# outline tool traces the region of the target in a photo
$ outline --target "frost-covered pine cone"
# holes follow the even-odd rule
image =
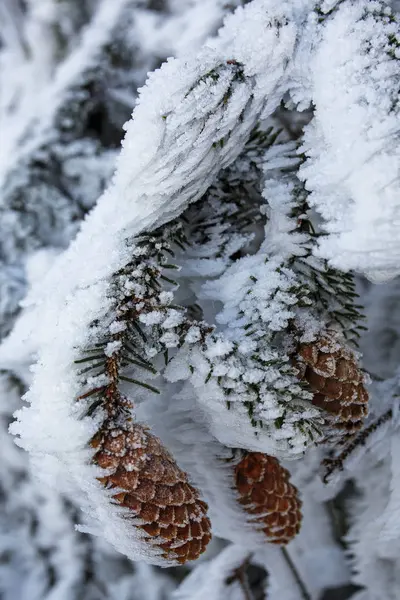
[[[205,549],[211,538],[210,529],[210,522],[206,514],[207,506],[199,497],[198,491],[189,484],[186,474],[177,465],[172,457],[157,438],[141,425],[133,424],[128,428],[102,429],[92,441],[92,446],[97,450],[93,458],[93,462],[110,473],[99,479],[107,488],[118,488],[118,493],[112,497],[118,504],[129,509],[141,522],[138,526],[149,536],[144,538],[162,550],[164,558],[173,563],[182,564],[189,560],[195,560]]]
[[[364,418],[368,413],[368,393],[365,386],[365,377],[358,364],[356,355],[347,347],[343,345],[334,337],[327,334],[313,342],[300,344],[296,359],[296,366],[299,370],[299,377],[307,382],[314,393],[313,404],[330,413],[330,425],[344,441],[362,428]]]
[[[302,515],[300,510],[301,506],[297,488],[289,482],[290,476],[289,472],[281,466],[277,458],[261,453],[247,453],[235,468],[235,476],[236,488],[239,493],[239,501],[245,510],[252,518],[257,527],[261,528],[270,543],[282,545],[287,544],[300,530]]]

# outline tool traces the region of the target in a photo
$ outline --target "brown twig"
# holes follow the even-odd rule
[[[255,600],[253,595],[248,582],[247,574],[247,570],[251,556],[252,555],[248,555],[245,559],[233,572],[226,580],[225,582],[228,586],[235,582],[238,582],[242,589],[245,600]]]

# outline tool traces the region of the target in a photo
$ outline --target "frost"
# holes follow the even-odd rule
[[[305,131],[303,150],[308,158],[300,172],[311,192],[310,201],[325,219],[324,228],[328,235],[320,238],[319,255],[328,259],[332,265],[346,271],[352,269],[364,273],[374,281],[382,281],[399,274],[399,196],[398,192],[399,178],[400,150],[398,127],[399,115],[398,86],[400,63],[393,51],[399,46],[400,34],[398,21],[394,18],[385,20],[380,17],[380,11],[386,10],[383,2],[342,2],[320,33],[321,38],[310,61],[301,65],[309,72],[312,100],[316,106],[315,117]],[[332,52],[334,46],[339,50]]]
[[[168,348],[174,348],[178,346],[179,342],[179,337],[176,333],[170,332],[166,332],[161,336],[160,341]]]
[[[114,321],[110,326],[110,331],[113,335],[114,334],[124,331],[126,328],[126,324],[122,322]]]
[[[154,325],[163,322],[164,316],[161,312],[153,311],[149,313],[141,314],[139,318],[141,322],[147,325]]]
[[[183,318],[181,312],[173,309],[169,311],[168,315],[164,321],[163,320],[162,325],[163,329],[170,329],[178,327],[182,322]]]
[[[180,600],[200,600],[206,597],[210,600],[219,600],[225,598],[227,593],[232,600],[242,600],[243,596],[243,592],[238,582],[234,581],[229,585],[229,580],[236,570],[246,559],[246,552],[239,546],[231,545],[221,552],[218,557],[207,563],[198,566],[172,596],[173,599]]]
[[[121,343],[117,341],[113,342],[109,342],[106,347],[104,352],[106,356],[112,356],[115,352],[119,350],[121,346]]]
[[[0,4],[0,113],[3,139],[0,164],[0,334],[0,424],[2,430],[0,572],[0,595],[7,600],[98,600],[246,599],[246,564],[269,577],[251,582],[260,598],[263,585],[270,599],[322,598],[353,582],[363,588],[354,596],[363,600],[397,600],[399,593],[399,472],[397,468],[399,411],[399,291],[396,282],[380,289],[360,278],[356,289],[350,269],[378,282],[398,274],[398,136],[399,26],[386,3],[374,0],[160,0],[27,0]],[[103,486],[105,470],[93,464],[94,447],[107,419],[112,420],[114,456],[127,456],[118,439],[125,424],[137,420],[157,434],[208,504],[214,538],[206,554],[175,592],[177,578],[148,565],[169,566],[157,544],[151,544],[129,508],[121,506],[124,490]],[[297,362],[300,343],[312,344],[327,332],[339,342],[330,351],[359,341],[371,386],[370,415],[361,434],[345,444],[325,446],[329,414],[316,406],[320,398],[303,377],[306,364]],[[302,497],[303,527],[285,551],[268,544],[236,497],[234,475],[240,456],[249,452],[267,453],[286,461]],[[315,377],[335,376],[335,359],[314,367]],[[366,303],[369,331],[365,334],[359,302]],[[126,460],[126,472],[133,474],[134,464]]]
[[[27,302],[40,307],[42,325],[38,335],[39,361],[35,368],[34,381],[27,397],[32,406],[19,412],[19,423],[14,425],[14,432],[23,438],[24,447],[37,456],[56,453],[67,471],[86,494],[88,509],[104,528],[103,535],[130,556],[137,556],[136,534],[126,535],[118,519],[118,510],[106,509],[107,500],[102,491],[94,486],[89,452],[84,449],[93,432],[88,419],[77,422],[71,409],[74,400],[80,393],[78,377],[69,368],[78,357],[77,348],[85,346],[87,329],[93,320],[98,320],[111,308],[108,293],[111,275],[124,267],[130,259],[125,240],[177,214],[190,202],[200,197],[212,182],[219,170],[236,158],[261,112],[272,111],[281,99],[280,83],[284,74],[281,63],[293,53],[297,28],[291,23],[283,26],[278,40],[272,27],[256,56],[248,51],[248,40],[271,22],[264,8],[269,2],[256,1],[231,18],[218,38],[203,49],[193,61],[170,60],[149,77],[148,83],[142,90],[132,119],[126,126],[126,134],[113,181],[83,224],[78,236]],[[162,342],[167,346],[177,346],[177,335],[165,332]],[[291,5],[285,4],[277,12],[281,18]],[[55,423],[62,423],[63,435],[60,439]],[[228,92],[228,102],[221,102]],[[268,77],[264,74],[268,63]],[[236,120],[241,113],[244,119]]]
[[[208,359],[214,359],[217,357],[223,357],[230,353],[233,347],[231,342],[223,340],[217,338],[211,342],[208,346],[205,355]]]

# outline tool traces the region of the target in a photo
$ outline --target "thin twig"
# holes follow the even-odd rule
[[[347,445],[341,453],[335,458],[330,459],[330,458],[324,460],[322,464],[326,467],[323,480],[326,484],[331,474],[338,470],[342,471],[344,468],[344,462],[357,447],[365,445],[368,438],[372,433],[376,431],[379,427],[392,418],[392,409],[389,409],[374,422],[363,430],[351,443]]]
[[[286,562],[301,592],[303,600],[313,600],[305,585],[299,573],[288,552],[286,548],[282,546],[281,551]]]
[[[251,556],[250,554],[233,572],[225,581],[226,585],[230,585],[236,581],[238,582],[242,589],[245,600],[255,600],[249,585],[246,571],[248,567]]]

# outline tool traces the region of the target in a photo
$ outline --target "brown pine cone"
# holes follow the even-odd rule
[[[253,452],[246,454],[235,468],[235,476],[236,488],[239,493],[239,502],[251,517],[253,522],[261,529],[271,543],[283,545],[291,541],[300,530],[302,515],[300,510],[301,504],[296,487],[289,482],[290,475],[288,471],[280,465],[277,459],[262,453]]]
[[[299,371],[299,377],[307,382],[314,393],[313,404],[325,410],[331,415],[330,424],[337,434],[332,437],[340,437],[345,441],[362,428],[364,418],[368,413],[368,393],[364,384],[364,376],[357,362],[356,355],[348,348],[343,346],[336,338],[326,335],[314,342],[300,344],[295,361],[295,364]]]
[[[111,473],[99,479],[107,488],[119,488],[119,492],[112,497],[120,505],[128,508],[143,523],[138,525],[147,535],[144,539],[162,550],[162,556],[169,561],[182,564],[189,560],[195,560],[205,549],[211,538],[211,524],[206,514],[207,505],[199,499],[198,491],[188,483],[186,474],[177,465],[172,457],[157,438],[141,425],[132,424],[128,430],[120,428],[102,430],[92,439],[92,446],[97,450],[93,458],[94,463]]]

